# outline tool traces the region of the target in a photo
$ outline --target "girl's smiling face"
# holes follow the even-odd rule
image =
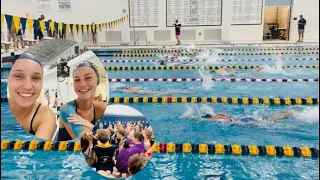
[[[74,86],[74,90],[80,100],[81,99],[86,100],[91,99],[93,100],[97,86],[98,80],[94,70],[88,67],[80,67],[74,72],[73,76]]]
[[[29,107],[33,105],[40,95],[42,87],[43,87],[43,71],[40,65],[32,60],[28,59],[18,59],[14,64],[9,74],[8,80],[8,84],[10,99],[16,104],[21,107]]]

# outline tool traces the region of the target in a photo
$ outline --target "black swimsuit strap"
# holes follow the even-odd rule
[[[40,102],[31,120],[30,125],[30,131],[33,135],[34,132],[32,128],[33,121],[41,105],[41,104]]]

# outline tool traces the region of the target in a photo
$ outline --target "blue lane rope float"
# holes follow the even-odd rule
[[[245,98],[247,97],[241,98],[219,97],[113,97],[104,102],[115,103],[215,103],[232,104],[255,105],[261,104],[268,105],[315,105],[319,104],[319,98]],[[1,102],[8,102],[8,98],[5,97],[1,97]]]
[[[206,154],[229,155],[257,156],[284,157],[294,157],[315,158],[319,158],[319,150],[315,148],[304,147],[279,146],[275,146],[269,145],[265,146],[249,145],[241,145],[235,144],[231,145],[217,144],[194,144],[186,143],[182,144],[178,143],[161,143],[155,142],[153,148],[153,153],[167,153],[171,154],[173,153],[196,154]],[[43,151],[66,151],[77,152],[81,151],[81,147],[80,142],[74,142],[62,141],[58,142],[46,141],[23,141],[19,140],[15,141],[3,140],[1,142],[1,150],[12,150],[19,151],[23,150],[36,151],[34,150]]]
[[[113,66],[111,67],[106,67],[104,68],[108,71],[112,71],[131,70],[135,70],[139,71],[146,70],[197,70],[201,68],[205,69],[206,70],[217,70],[223,68],[223,66],[203,66],[205,67],[197,66]],[[285,69],[297,69],[301,68],[308,69],[318,69],[319,67],[319,65],[313,65],[315,66],[308,65],[310,66],[304,65],[292,65],[288,66],[286,65],[282,67]],[[248,65],[244,66],[225,66],[231,69],[256,69],[263,66],[257,66]]]

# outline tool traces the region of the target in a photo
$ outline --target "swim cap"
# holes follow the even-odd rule
[[[202,118],[206,118],[204,119],[210,118],[213,116],[209,114],[205,114],[200,117]]]
[[[33,61],[39,64],[43,70],[43,68],[42,65],[39,59],[31,54],[29,53],[23,52],[25,53],[20,54],[16,61],[22,59],[28,59]]]
[[[214,70],[213,70],[209,73],[215,73],[216,75],[216,71]]]
[[[79,68],[82,67],[88,67],[94,70],[95,73],[97,77],[98,81],[97,85],[99,85],[99,72],[98,72],[99,70],[97,66],[93,63],[88,61],[84,61],[82,62],[81,62],[74,68],[73,73]]]

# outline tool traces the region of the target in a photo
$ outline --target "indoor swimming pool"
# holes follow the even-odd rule
[[[301,147],[319,148],[319,105],[281,105],[277,106],[269,105],[253,105],[210,103],[129,103],[128,105],[138,110],[145,116],[152,126],[155,134],[155,141],[161,143],[219,144],[262,145]],[[207,70],[128,70],[107,70],[109,79],[145,79],[156,78],[161,80],[155,81],[137,82],[133,80],[129,82],[110,82],[110,97],[225,97],[248,98],[319,98],[319,68],[288,68],[261,72],[256,74],[251,74],[255,69],[233,69],[239,74],[235,76],[223,76],[213,75]],[[319,162],[317,158],[279,157],[257,156],[213,155],[209,154],[155,153],[146,168],[130,179],[236,179],[319,179]],[[2,152],[2,179],[58,179],[104,179],[86,165],[85,161],[79,152],[37,151],[13,151],[7,150]],[[276,61],[277,57],[273,55],[253,56],[240,55],[236,56],[224,56],[210,55],[206,56],[202,54],[201,57],[188,57],[184,59],[207,59],[203,62],[194,62],[183,64],[181,66],[250,66],[283,66],[288,65],[319,66],[318,54],[287,55],[281,55],[280,58],[287,58],[282,61]],[[2,117],[1,126],[1,139],[30,141],[35,139],[32,135],[25,131],[15,120],[5,99],[6,95],[7,82],[1,81],[1,113]],[[255,121],[247,122],[229,122],[185,119],[186,116],[195,116],[200,117],[204,114],[222,114],[237,118],[254,117]],[[158,62],[103,62],[104,66],[110,67],[133,66],[160,66]],[[97,56],[102,60],[154,60],[163,59],[162,55],[155,57],[113,57],[110,52],[110,56]],[[286,112],[294,109],[298,115],[273,122],[268,120],[274,114]],[[283,79],[287,80],[298,79],[305,79],[305,82],[260,82],[263,79]],[[164,78],[170,79],[181,78],[196,78],[201,80],[179,82],[163,81]],[[141,92],[125,92],[120,89],[125,86],[141,88]],[[218,80],[222,78],[229,79],[247,79],[246,82],[238,81],[234,82]],[[318,52],[318,50],[283,50],[287,52]],[[1,71],[1,79],[7,79],[9,70]],[[222,62],[218,59],[243,60],[239,61]],[[289,60],[288,58],[300,58],[298,60]],[[122,53],[122,49],[118,49],[116,53]],[[250,59],[261,59],[254,61],[245,61]],[[180,62],[167,62],[172,65]],[[249,50],[258,53],[261,50]],[[243,47],[236,47],[240,51]]]

